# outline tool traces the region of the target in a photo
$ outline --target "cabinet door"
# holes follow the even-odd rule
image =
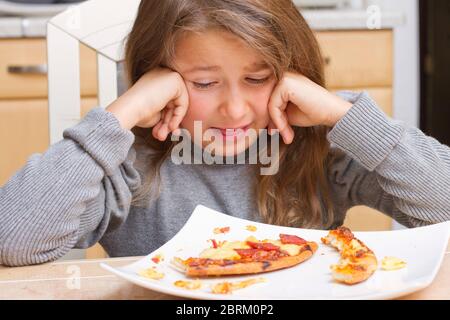
[[[48,126],[48,109],[46,100],[5,100],[0,102],[0,148],[1,152],[0,161],[0,185],[3,185],[13,173],[23,166],[30,155],[34,153],[41,153],[47,149],[49,141]]]
[[[2,185],[18,170],[24,165],[29,157],[35,153],[42,153],[48,148],[49,142],[48,103],[46,99],[26,100],[0,100],[0,185]],[[87,109],[97,104],[96,98],[82,98],[82,108]]]
[[[47,86],[47,67],[46,40],[42,38],[35,39],[0,39],[0,99],[5,98],[10,99],[33,98],[46,98],[48,93]],[[97,94],[97,85],[96,72],[97,66],[96,53],[91,49],[84,45],[80,45],[80,87],[82,96],[93,96]]]
[[[355,92],[359,92],[366,91],[369,95],[377,104],[383,111],[387,115],[392,118],[393,114],[393,93],[392,88],[388,87],[378,88],[349,88],[335,89],[331,91],[336,92],[342,90],[347,90]]]
[[[390,30],[358,30],[354,31],[330,31],[316,32],[316,36],[320,45],[326,64],[325,69],[327,85],[330,88],[378,87],[392,87],[393,81],[393,32]]]

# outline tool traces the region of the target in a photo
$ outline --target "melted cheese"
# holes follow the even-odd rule
[[[262,242],[270,243],[279,247],[280,247],[280,250],[283,251],[287,252],[290,256],[294,256],[299,254],[301,246],[294,244],[281,244],[283,243],[279,240],[265,240]]]
[[[201,288],[202,286],[202,284],[200,280],[189,281],[179,280],[175,282],[174,283],[175,286],[189,290],[196,290]]]
[[[280,248],[282,251],[286,251],[290,256],[294,256],[299,254],[300,250],[300,246],[293,244],[283,244],[285,245],[281,245]]]
[[[280,240],[268,240],[268,239],[261,241],[257,240],[255,237],[251,236],[246,239],[245,243],[242,241],[224,242],[219,248],[210,248],[206,249],[200,254],[200,258],[211,259],[222,259],[235,260],[240,259],[239,254],[233,249],[248,249],[252,248],[246,243],[248,241],[258,243],[270,243],[279,247],[283,251],[287,252],[290,256],[294,256],[299,254],[300,250],[300,246],[293,244],[282,244]]]
[[[241,258],[240,257],[239,255],[234,249],[230,248],[225,248],[221,247],[223,248],[210,248],[205,250],[200,254],[200,258],[209,259],[216,259],[214,260],[223,259],[233,260]]]
[[[328,240],[331,245],[336,248],[340,251],[342,251],[344,247],[344,243],[340,241],[336,238],[334,236],[330,236]]]
[[[406,262],[398,258],[394,257],[385,257],[382,261],[381,265],[382,269],[383,269],[388,271],[401,269],[407,266]]]
[[[221,247],[218,249],[248,249],[251,247],[249,246],[248,246],[246,242],[236,241],[232,242],[227,242],[223,243]]]
[[[351,248],[356,249],[354,250],[358,250],[365,249],[358,240],[354,239],[352,239],[350,243]]]
[[[240,241],[234,241],[230,242],[226,241],[221,243],[219,247],[215,248],[208,248],[201,252],[200,258],[211,259],[222,259],[235,260],[240,259],[239,254],[233,249],[247,249],[251,248],[246,242]],[[257,241],[254,237],[249,237],[246,241],[253,241],[254,238]]]
[[[156,270],[156,268],[153,267],[139,271],[139,275],[148,279],[159,280],[163,278],[164,277],[164,273],[161,273]]]
[[[272,240],[266,239],[261,242],[266,243],[270,243],[279,247],[282,245],[282,244],[280,240]]]

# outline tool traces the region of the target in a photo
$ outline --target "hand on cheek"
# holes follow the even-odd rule
[[[291,144],[294,138],[294,132],[291,126],[308,127],[323,125],[333,127],[351,108],[352,104],[328,91],[302,75],[293,73],[286,73],[275,88],[273,92],[268,105],[271,122],[269,125],[269,130],[278,128],[285,144]]]
[[[176,106],[172,101],[161,111],[161,115],[159,120],[152,130],[152,133],[155,138],[161,141],[165,141],[170,133],[171,132],[177,136],[180,132],[179,126],[182,121],[187,109],[185,106]]]
[[[189,99],[188,92],[183,79],[180,74],[168,69],[161,68],[157,68],[146,73],[129,89],[120,97],[107,107],[107,111],[111,112],[117,119],[123,128],[130,130],[136,126],[144,128],[153,128],[152,132],[155,138],[162,141],[166,139],[170,132],[177,134],[180,124],[187,112],[189,103]]]

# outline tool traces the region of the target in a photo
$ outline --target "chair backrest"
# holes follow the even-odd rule
[[[54,17],[48,22],[47,31],[48,73],[50,143],[52,144],[62,139],[62,134],[64,130],[76,124],[80,119],[81,98],[80,93],[80,43],[84,44],[97,52],[98,99],[100,107],[106,107],[118,97],[118,64],[123,61],[124,51],[124,41],[132,27],[141,0],[90,0],[74,6]]]

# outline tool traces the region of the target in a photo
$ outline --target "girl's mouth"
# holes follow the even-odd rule
[[[229,141],[233,141],[239,138],[241,138],[245,136],[250,127],[250,125],[248,125],[243,127],[237,128],[212,128],[213,130],[217,130],[222,135],[223,139]]]

